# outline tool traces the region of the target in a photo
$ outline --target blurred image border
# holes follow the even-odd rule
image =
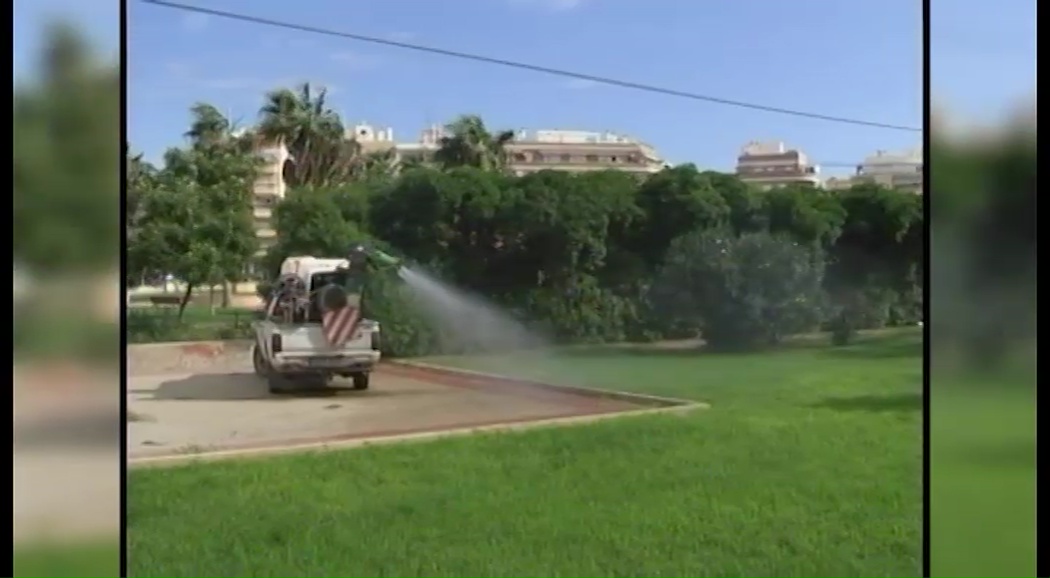
[[[925,218],[923,219],[925,247],[923,259],[923,301],[922,305],[923,333],[923,360],[922,383],[923,398],[922,413],[922,510],[923,514],[921,554],[922,576],[927,577],[931,576],[930,533],[930,472],[930,438],[931,377],[930,362],[930,253],[931,226],[930,221],[930,191],[931,115],[931,83],[930,60],[931,0],[921,0],[921,17],[920,30],[922,35],[921,68],[921,96],[923,103],[922,135],[923,183],[922,193]]]
[[[116,144],[121,147],[120,162],[121,186],[120,195],[121,199],[120,264],[120,281],[123,286],[127,277],[127,234],[128,230],[127,213],[123,208],[127,202],[127,156],[126,151],[130,140],[128,136],[128,77],[128,54],[127,13],[129,0],[120,0],[120,23],[119,56],[121,100],[120,133],[120,142]],[[128,473],[127,444],[128,430],[127,369],[127,318],[129,302],[125,293],[126,287],[121,293],[120,322],[120,413],[121,417],[120,436],[120,539],[120,576],[127,576],[127,489]]]

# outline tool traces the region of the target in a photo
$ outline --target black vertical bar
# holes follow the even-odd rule
[[[923,300],[922,304],[923,344],[923,373],[922,440],[922,493],[923,509],[922,532],[922,562],[923,576],[930,576],[929,527],[930,506],[929,501],[929,457],[930,435],[929,431],[930,409],[930,346],[929,284],[930,212],[929,160],[930,146],[929,65],[929,36],[930,0],[922,0],[922,21],[919,29],[922,36],[922,97],[923,101],[922,118],[923,138],[922,157],[923,183],[922,187],[923,201],[923,220],[925,247],[923,254]]]
[[[127,50],[127,5],[130,0],[121,0],[120,45],[120,70],[121,86],[120,90],[121,108],[121,196],[121,218],[120,275],[121,298],[120,319],[121,361],[120,365],[121,429],[120,467],[121,471],[121,576],[127,576],[127,481],[128,477],[127,464],[127,438],[128,434],[127,405],[127,304],[127,289],[124,283],[127,277],[127,209],[127,153],[128,149],[127,90],[128,57]]]

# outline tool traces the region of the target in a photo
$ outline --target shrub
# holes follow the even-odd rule
[[[825,312],[825,297],[822,287],[824,268],[823,254],[818,248],[767,233],[748,233],[738,237],[724,231],[698,231],[681,237],[673,242],[664,265],[658,274],[653,289],[654,304],[668,317],[688,321],[699,327],[708,346],[721,349],[749,349],[778,343],[785,335],[814,330]]]

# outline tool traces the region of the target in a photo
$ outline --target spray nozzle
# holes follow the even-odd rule
[[[349,260],[351,264],[356,263],[369,263],[375,266],[394,267],[401,265],[401,260],[393,256],[387,254],[377,249],[367,247],[363,245],[356,245],[350,252]]]

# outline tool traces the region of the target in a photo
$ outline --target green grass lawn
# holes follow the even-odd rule
[[[51,543],[19,545],[13,549],[13,576],[50,578],[69,577],[85,578],[90,577],[109,577],[118,576],[120,572],[120,548],[119,541],[115,539],[68,543]]]
[[[811,346],[753,355],[709,355],[695,352],[576,350],[554,357],[538,356],[439,360],[448,363],[710,402],[713,408],[688,414],[624,418],[571,428],[534,430],[328,453],[131,472],[128,485],[128,573],[137,576],[917,576],[921,567],[921,334],[907,330],[836,350]]]
[[[1036,576],[1036,381],[1034,373],[1012,375],[999,373],[976,376],[945,375],[945,371],[934,371],[931,395],[930,467],[931,575],[961,577],[1014,576]]]
[[[213,309],[205,305],[190,304],[179,319],[177,307],[149,307],[133,308],[128,310],[126,333],[129,343],[139,343],[225,339],[243,339],[250,335],[255,313],[249,309],[231,307],[227,308],[218,307]]]

